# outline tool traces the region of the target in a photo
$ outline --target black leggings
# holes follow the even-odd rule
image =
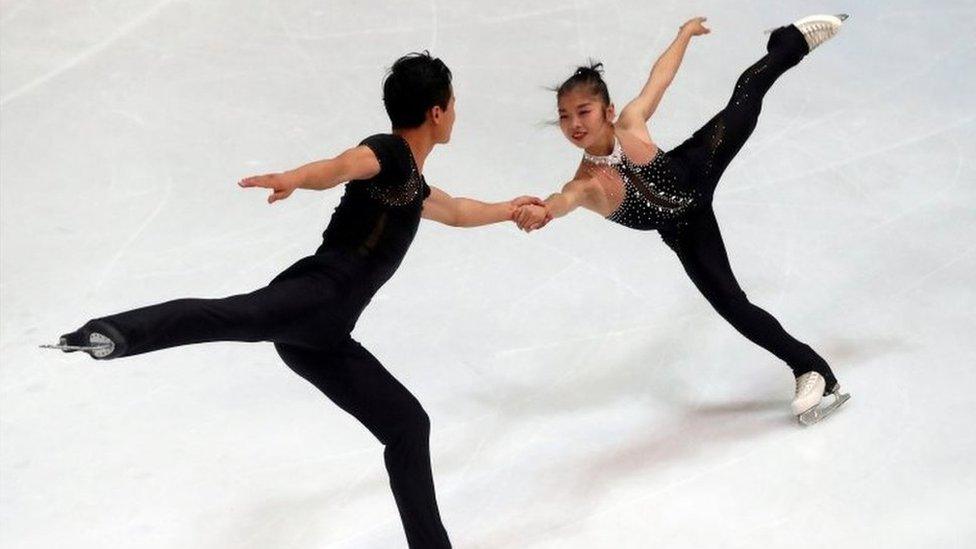
[[[787,363],[796,376],[814,370],[825,376],[828,390],[837,382],[825,360],[808,346],[789,335],[774,317],[748,300],[733,274],[719,228],[710,204],[714,190],[723,172],[754,130],[761,110],[763,97],[779,76],[798,63],[807,54],[807,45],[801,33],[793,25],[774,31],[767,46],[768,54],[743,72],[726,107],[683,143],[668,153],[689,185],[699,188],[709,205],[674,227],[660,230],[662,238],[678,256],[687,274],[717,312],[742,334]]]
[[[385,369],[377,359],[356,341],[348,337],[333,349],[324,351],[278,343],[274,345],[279,355],[290,368],[315,386],[337,405],[361,422],[384,446],[384,458],[392,490],[410,548],[447,548],[451,546],[437,507],[429,451],[430,419],[417,399]]]
[[[429,449],[430,420],[418,400],[385,369],[379,361],[348,334],[365,301],[349,292],[349,279],[306,268],[294,276],[281,277],[265,287],[250,293],[219,299],[181,299],[92,320],[82,330],[108,332],[125,340],[123,357],[181,345],[215,341],[274,342],[278,354],[293,371],[313,384],[337,405],[360,421],[384,446],[384,457],[392,489],[410,548],[442,548],[451,547],[436,504]]]

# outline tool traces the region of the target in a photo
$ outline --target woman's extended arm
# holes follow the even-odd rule
[[[619,122],[625,129],[638,126],[643,127],[655,111],[666,90],[673,80],[681,63],[687,47],[692,37],[711,32],[703,24],[706,18],[702,17],[695,17],[682,25],[677,36],[665,52],[658,58],[653,67],[651,73],[640,94],[621,111]]]
[[[551,194],[542,205],[526,205],[519,208],[515,215],[514,220],[521,229],[527,232],[541,228],[554,218],[564,216],[581,206],[594,209],[594,199],[593,194],[595,190],[594,182],[586,180],[575,179],[565,185],[560,192]]]

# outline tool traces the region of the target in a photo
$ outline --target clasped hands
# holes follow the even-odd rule
[[[519,229],[528,233],[543,227],[553,218],[545,202],[537,197],[529,196],[521,196],[509,202],[514,208],[511,220],[516,223]]]

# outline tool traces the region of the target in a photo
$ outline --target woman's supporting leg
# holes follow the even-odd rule
[[[836,382],[829,365],[808,345],[793,338],[772,315],[749,301],[734,276],[714,213],[709,209],[698,214],[686,225],[680,228],[661,232],[663,239],[677,254],[686,272],[696,286],[718,313],[746,338],[767,350],[785,362],[797,377],[808,371],[815,371],[823,375],[829,391]]]
[[[279,355],[291,369],[314,385],[338,406],[355,417],[385,446],[384,457],[392,489],[410,548],[448,548],[450,543],[438,511],[433,481],[429,449],[430,422],[426,413],[416,398],[383,367],[378,360],[357,342],[349,336],[334,349],[326,351],[276,344]]]
[[[744,144],[755,128],[761,109],[763,98],[776,80],[790,68],[796,65],[808,52],[808,47],[802,33],[795,27],[791,25],[777,29],[771,34],[767,47],[768,54],[744,71],[738,79],[727,106],[683,143],[668,153],[688,168],[696,182],[705,192],[712,192],[725,169]]]

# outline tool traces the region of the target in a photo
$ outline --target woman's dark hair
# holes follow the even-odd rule
[[[603,63],[590,60],[589,66],[581,66],[576,69],[575,73],[566,80],[559,86],[551,89],[557,93],[557,99],[569,92],[581,87],[593,95],[597,96],[603,101],[605,105],[610,105],[610,98],[607,86],[602,76],[603,70]]]
[[[452,94],[451,82],[452,74],[450,70],[440,59],[432,58],[427,50],[423,52],[407,54],[396,61],[391,68],[384,82],[383,89],[383,101],[394,129],[414,128],[423,124],[428,110],[436,106],[446,109]]]

